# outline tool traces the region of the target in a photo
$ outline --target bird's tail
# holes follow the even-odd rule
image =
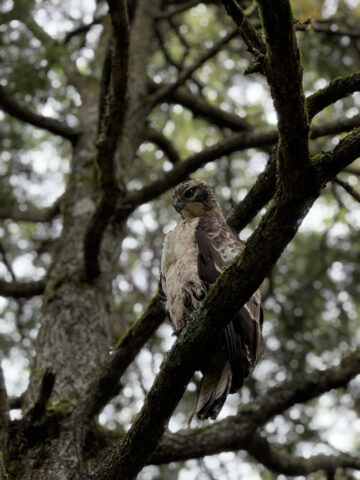
[[[197,398],[193,412],[190,419],[195,415],[202,420],[209,418],[216,419],[225,401],[231,386],[231,372],[229,362],[225,361],[226,362],[213,362],[213,365],[208,365],[206,370],[202,369],[203,375],[197,395]]]

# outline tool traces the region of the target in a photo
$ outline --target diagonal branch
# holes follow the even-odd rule
[[[173,165],[181,161],[180,156],[173,143],[162,133],[153,128],[148,127],[146,131],[144,140],[146,140],[155,144],[163,151],[168,158],[168,159]]]
[[[176,81],[169,85],[165,85],[158,89],[152,94],[151,99],[152,104],[157,104],[164,98],[168,96],[181,85],[182,85],[190,78],[192,74],[211,58],[218,54],[224,46],[232,40],[237,34],[237,29],[231,31],[223,38],[219,41],[196,61],[191,65],[184,69],[179,75]]]
[[[333,181],[339,185],[353,197],[356,201],[360,203],[360,195],[356,190],[352,188],[350,184],[343,180],[338,177],[335,177],[335,179]]]
[[[77,139],[80,132],[64,123],[52,118],[40,115],[33,112],[23,105],[18,103],[8,94],[4,88],[0,86],[0,108],[10,115],[20,120],[39,128],[43,129],[67,139],[74,143]]]
[[[235,114],[226,111],[209,103],[202,98],[189,92],[184,89],[179,89],[169,92],[162,100],[171,103],[179,104],[190,110],[194,116],[202,117],[221,128],[229,128],[232,130],[237,131],[250,130],[249,124],[242,118]],[[155,91],[159,88],[163,88],[165,85],[159,86],[150,80],[149,85],[149,89],[150,93]]]
[[[335,103],[336,101],[349,95],[350,94],[360,90],[360,72],[353,73],[355,74],[337,78],[327,86],[311,95],[306,100],[307,108],[309,120],[310,120],[318,113],[331,104]]]
[[[312,456],[308,458],[299,456],[292,456],[284,452],[284,449],[280,450],[256,433],[251,440],[246,450],[256,459],[272,471],[292,476],[299,475],[308,475],[319,470],[322,470],[334,472],[337,468],[349,468],[360,469],[360,458],[343,453],[339,453],[335,455],[327,455],[321,454]]]
[[[324,152],[318,155],[313,158],[313,164],[317,171],[319,176],[323,179],[324,184],[331,180],[342,170],[360,156],[360,128],[356,128],[339,142],[333,151]]]

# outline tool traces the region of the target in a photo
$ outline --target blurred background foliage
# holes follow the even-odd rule
[[[324,191],[263,287],[267,351],[263,360],[240,393],[229,398],[220,418],[236,412],[238,406],[285,379],[295,379],[304,372],[337,364],[342,356],[360,343],[360,220],[359,203],[337,183],[331,183]],[[0,83],[14,98],[34,111],[76,125],[81,98],[75,87],[67,83],[64,71],[73,68],[85,78],[99,80],[100,70],[96,57],[104,29],[106,7],[104,2],[4,0],[0,8],[0,61],[2,73]],[[0,208],[30,213],[50,206],[65,192],[72,148],[67,141],[25,124],[0,111]],[[175,224],[177,218],[169,192],[158,200],[140,207],[130,218],[113,288],[116,308],[113,313],[114,342],[143,311],[156,290],[163,237]],[[300,0],[292,3],[295,19],[302,22],[312,21],[297,36],[302,52],[305,91],[307,95],[325,86],[330,80],[357,70],[360,58],[360,6],[356,0]],[[346,391],[332,391],[305,405],[297,405],[265,426],[264,433],[276,444],[292,454],[329,453],[335,448],[353,453],[360,451],[360,382],[353,380]],[[251,57],[240,38],[235,37],[222,51],[199,68],[186,85],[186,89],[211,104],[238,115],[259,132],[276,128],[276,118],[265,79],[259,75],[244,76],[244,70],[251,64]],[[190,65],[234,27],[221,6],[213,2],[206,2],[157,23],[157,37],[147,71],[155,83],[174,81],[180,69]],[[60,217],[44,223],[17,221],[8,218],[0,220],[0,278],[6,280],[38,280],[46,275],[62,227]],[[0,297],[0,353],[10,395],[19,395],[25,389],[41,315],[41,298],[14,300]],[[124,391],[100,414],[99,423],[110,430],[127,428],[137,413],[167,350],[174,340],[169,324],[163,324],[141,352],[123,379]],[[196,172],[195,177],[213,184],[225,213],[244,197],[265,165],[269,154],[263,150],[249,149],[208,164]],[[151,115],[148,125],[163,133],[173,142],[182,160],[225,137],[231,132],[210,124],[181,105],[164,101]],[[275,478],[272,474],[242,453],[230,453],[159,467],[146,467],[139,479],[202,479]],[[126,179],[129,189],[139,188],[172,168],[172,164],[155,144],[145,141],[139,149],[136,161]],[[359,113],[360,94],[356,93],[326,109],[315,118],[314,125],[349,118]],[[194,402],[196,375],[170,423],[170,429],[185,428]],[[355,164],[340,176],[355,190],[360,191],[360,163]],[[320,137],[311,143],[312,153],[334,147],[340,137]],[[92,21],[98,19],[85,33],[70,36],[66,34]],[[246,240],[259,220],[259,215],[240,235]],[[344,472],[338,472],[337,478],[360,478]],[[63,63],[64,53],[71,55],[72,65]],[[243,1],[243,7],[254,11],[252,2]],[[44,32],[55,38],[55,43],[45,41]],[[250,17],[256,26],[258,21],[255,12]],[[323,478],[319,473],[308,478]]]

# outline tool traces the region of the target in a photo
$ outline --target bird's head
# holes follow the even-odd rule
[[[178,185],[173,192],[173,205],[177,212],[181,214],[184,219],[192,218],[215,214],[218,215],[222,215],[220,207],[216,199],[214,189],[204,182],[196,180],[188,180]]]

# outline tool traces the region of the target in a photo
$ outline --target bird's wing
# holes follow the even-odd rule
[[[262,336],[262,328],[263,316],[259,291],[255,293],[239,311],[225,329],[225,344],[232,374],[231,392],[237,391],[241,386],[244,380],[254,368],[264,349],[264,344]],[[228,225],[216,218],[202,217],[199,222],[195,232],[198,249],[198,270],[199,276],[208,289],[216,279],[243,249],[244,245]]]

